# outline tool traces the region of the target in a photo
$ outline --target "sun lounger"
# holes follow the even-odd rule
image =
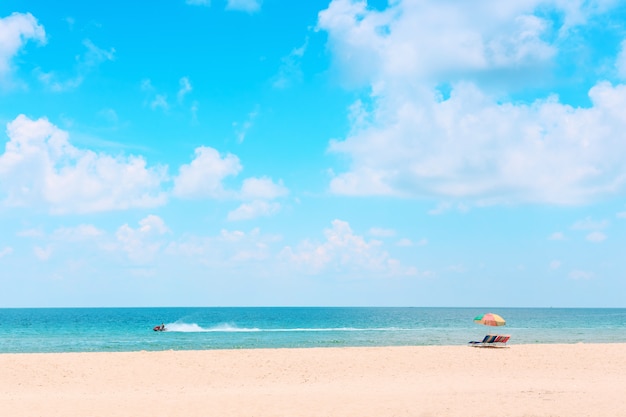
[[[495,341],[496,335],[486,335],[482,341],[473,341],[467,342],[471,345],[477,345],[492,342],[493,342],[494,339]]]
[[[510,335],[486,335],[482,341],[471,341],[467,344],[474,347],[505,347],[507,342],[510,338]]]

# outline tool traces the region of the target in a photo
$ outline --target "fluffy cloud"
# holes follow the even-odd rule
[[[267,177],[257,178],[246,178],[242,184],[240,197],[243,199],[269,199],[269,200],[284,196],[288,193],[288,191],[281,181],[277,184]]]
[[[244,203],[234,210],[228,213],[227,219],[231,221],[248,220],[260,217],[270,216],[280,211],[281,207],[279,203],[259,200],[255,200],[249,203]]]
[[[275,184],[270,178],[264,177],[262,178],[248,178],[244,180],[238,198],[247,201],[234,210],[228,213],[228,220],[232,221],[245,220],[274,215],[280,211],[281,207],[280,203],[271,200],[282,197],[288,194],[288,189],[280,182]]]
[[[0,199],[5,205],[15,207],[45,207],[53,214],[84,213],[135,208],[148,208],[165,204],[167,200],[166,186],[170,180],[167,174],[167,167],[149,167],[142,156],[115,156],[77,148],[70,143],[68,134],[43,118],[35,121],[21,114],[6,126],[9,140],[0,156]],[[172,195],[185,199],[208,198],[239,200],[243,202],[241,206],[229,214],[229,220],[242,220],[274,214],[280,210],[280,204],[272,201],[288,194],[288,190],[281,181],[275,182],[267,177],[250,177],[243,180],[240,189],[224,187],[224,182],[228,177],[235,176],[243,169],[237,156],[229,154],[222,157],[217,150],[209,147],[200,147],[195,150],[195,157],[190,163],[180,166],[178,174],[173,179]]]
[[[11,69],[11,63],[13,58],[29,39],[35,40],[43,44],[47,41],[44,27],[40,25],[35,17],[29,13],[24,14],[20,13],[14,13],[9,16],[0,19],[0,78],[6,75]]]
[[[529,106],[495,103],[471,85],[457,85],[448,100],[419,104],[417,99],[408,98],[399,102],[397,97],[381,97],[373,116],[379,122],[369,126],[355,126],[355,132],[344,141],[332,141],[330,151],[351,155],[353,162],[352,170],[333,178],[330,189],[341,194],[419,195],[478,199],[487,202],[545,202],[559,204],[574,204],[588,201],[599,195],[615,193],[623,189],[626,182],[626,160],[617,156],[626,152],[626,121],[619,110],[626,104],[626,86],[613,86],[602,82],[589,92],[594,107],[588,109],[574,108],[559,103],[554,99],[538,101]]]
[[[126,224],[120,227],[116,233],[116,237],[121,249],[125,252],[130,260],[140,263],[152,261],[164,244],[160,237],[170,231],[165,223],[159,216],[154,215],[150,215],[139,221],[139,227],[135,229]]]
[[[45,119],[33,120],[21,115],[7,125],[7,134],[9,138],[4,153],[0,155],[0,192],[5,204],[11,206],[33,206],[42,205],[54,213],[83,213],[139,207],[153,207],[165,203],[167,197],[160,189],[162,183],[166,178],[165,168],[147,168],[145,160],[141,157],[113,156],[76,148],[70,144],[67,133],[59,129]]]
[[[228,177],[238,175],[242,168],[239,160],[235,155],[229,154],[222,157],[217,150],[209,147],[200,147],[195,150],[195,157],[190,164],[181,166],[178,175],[174,179],[173,195],[182,198],[217,198],[243,200],[243,204],[228,214],[228,220],[247,220],[262,216],[268,216],[277,213],[280,209],[280,204],[271,200],[287,195],[288,191],[281,181],[277,183],[266,177],[258,178],[253,177],[244,179],[240,191],[224,188],[223,182]]]
[[[553,96],[526,104],[511,103],[490,92],[487,80],[500,78],[512,92],[518,88],[519,80],[550,65],[556,52],[549,40],[557,38],[549,23],[533,12],[538,7],[556,8],[570,25],[584,21],[582,16],[591,11],[578,3],[574,6],[537,0],[520,2],[447,3],[409,0],[394,2],[383,11],[368,9],[363,1],[335,0],[319,15],[318,28],[328,32],[330,49],[337,64],[351,81],[368,88],[369,96],[351,107],[351,132],[345,139],[330,141],[330,152],[348,155],[352,162],[350,170],[333,177],[330,189],[337,194],[412,196],[470,200],[480,204],[528,202],[558,204],[579,204],[604,195],[618,193],[626,187],[626,160],[618,155],[626,154],[626,122],[622,109],[626,107],[626,86],[599,82],[589,90],[590,108],[571,107]],[[443,82],[448,84],[451,93],[443,95],[438,88]]]
[[[376,274],[388,276],[401,275],[416,275],[417,271],[413,268],[403,267],[400,262],[390,257],[388,253],[382,249],[382,242],[375,240],[366,241],[362,236],[355,235],[347,222],[339,220],[334,220],[331,228],[324,231],[326,241],[322,243],[316,243],[305,241],[296,248],[287,247],[281,252],[280,257],[285,260],[299,266],[305,270],[315,274],[325,271],[339,271],[349,274]]]
[[[174,180],[174,195],[183,198],[222,198],[231,196],[233,192],[228,192],[223,187],[222,182],[226,177],[238,175],[242,168],[239,158],[231,154],[227,154],[222,158],[216,149],[202,146],[195,149],[195,157],[191,163],[180,167],[178,176]]]
[[[350,78],[368,84],[372,82],[388,83],[425,81],[435,81],[478,75],[477,71],[512,71],[519,74],[524,68],[549,61],[555,53],[554,48],[542,39],[548,35],[549,23],[532,13],[539,1],[509,2],[505,3],[494,0],[477,3],[457,2],[453,4],[434,1],[422,1],[408,0],[394,2],[384,11],[368,9],[366,1],[334,0],[319,16],[318,27],[329,32],[329,43],[339,64],[349,72]]]

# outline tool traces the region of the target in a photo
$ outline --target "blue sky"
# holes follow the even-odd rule
[[[183,0],[118,2],[2,1],[0,9],[0,307],[75,306],[259,306],[304,305],[625,307],[626,287],[626,4],[609,0],[440,1],[408,0],[379,1]]]

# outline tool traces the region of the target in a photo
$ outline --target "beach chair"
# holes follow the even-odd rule
[[[496,339],[497,335],[486,335],[483,339],[482,341],[472,341],[468,342],[469,345],[476,346],[481,345],[487,343],[494,343],[492,342]]]
[[[476,341],[471,341],[467,344],[474,347],[506,347],[506,344],[510,338],[510,335],[486,335],[484,339],[480,342]]]
[[[494,345],[494,347],[504,347],[510,338],[510,335],[500,335],[492,342]]]

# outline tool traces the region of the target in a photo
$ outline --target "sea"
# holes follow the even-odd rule
[[[236,349],[400,346],[449,345],[464,345],[473,340],[481,340],[487,334],[511,334],[510,344],[599,343],[626,343],[626,309],[512,308],[333,307],[175,307],[152,308],[52,308],[0,309],[0,353],[101,352]],[[488,327],[474,323],[473,318],[487,312],[497,313],[506,319],[506,326]],[[152,328],[163,323],[167,331],[157,332]]]

